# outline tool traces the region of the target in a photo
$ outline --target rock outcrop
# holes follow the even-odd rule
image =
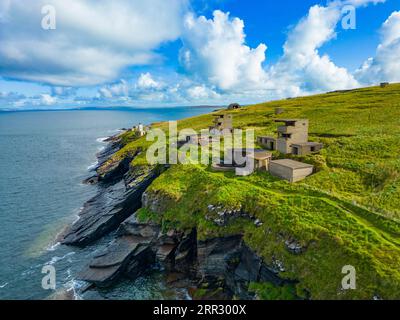
[[[243,299],[251,299],[255,297],[248,292],[248,283],[253,282],[271,282],[279,286],[286,282],[278,276],[284,268],[277,260],[272,266],[266,265],[259,256],[247,247],[240,235],[235,235],[203,240],[198,239],[196,229],[181,231],[172,229],[167,231],[162,230],[161,226],[151,222],[143,223],[138,221],[134,213],[142,206],[157,214],[164,214],[164,205],[160,195],[145,192],[148,187],[161,172],[160,167],[150,166],[130,166],[133,158],[140,154],[140,150],[133,150],[125,157],[111,158],[112,154],[122,148],[118,136],[110,139],[110,145],[98,155],[99,163],[96,176],[88,178],[86,182],[98,185],[99,193],[86,203],[81,211],[79,220],[71,226],[63,233],[61,242],[68,245],[85,246],[118,228],[115,239],[100,254],[96,255],[80,273],[77,278],[89,283],[88,288],[111,286],[122,277],[135,279],[156,268],[166,271],[169,285],[189,287],[189,292],[196,298],[206,297],[220,299],[229,299],[236,297]],[[241,210],[229,210],[222,207],[210,205],[206,218],[221,226],[225,226],[232,220],[239,218],[246,218],[254,222],[257,227],[261,226],[262,222]],[[295,240],[286,243],[288,249],[298,253],[301,249]]]
[[[122,222],[141,207],[141,196],[154,179],[158,176],[158,168],[147,166],[142,167],[136,167],[129,172],[123,179],[112,185],[99,186],[99,193],[85,204],[79,216],[79,220],[68,228],[63,234],[61,241],[65,245],[83,246],[87,245],[119,227]]]
[[[156,267],[165,271],[170,285],[177,286],[183,283],[191,288],[190,292],[196,297],[199,288],[207,298],[229,299],[236,297],[243,299],[254,299],[253,295],[248,292],[248,283],[253,282],[271,282],[280,287],[287,282],[278,276],[279,270],[268,266],[251,250],[244,243],[240,235],[203,240],[198,240],[196,230],[194,229],[185,233],[174,230],[163,232],[159,226],[153,223],[139,223],[134,214],[122,224],[118,230],[116,239],[100,254],[96,256],[80,274],[78,278],[99,287],[111,286],[122,277],[134,279],[147,273]]]
[[[171,266],[170,260],[173,260],[173,253],[177,247],[179,242],[175,240],[174,235],[166,236],[160,231],[160,227],[156,224],[148,223],[144,224],[137,221],[135,216],[132,216],[123,222],[118,230],[116,239],[100,254],[96,256],[92,260],[78,276],[78,279],[86,281],[99,287],[108,287],[115,283],[119,278],[123,276],[134,279],[142,275],[151,270],[156,261]]]

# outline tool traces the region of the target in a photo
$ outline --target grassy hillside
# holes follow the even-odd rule
[[[325,147],[320,154],[308,156],[300,160],[316,165],[318,172],[300,183],[292,184],[272,177],[267,173],[259,172],[248,177],[236,177],[231,173],[215,173],[205,166],[193,165],[176,165],[161,175],[150,187],[149,193],[157,196],[163,209],[161,215],[142,209],[139,216],[157,220],[167,227],[174,226],[184,229],[197,226],[200,237],[207,238],[224,235],[242,233],[247,244],[259,254],[268,264],[281,266],[281,277],[299,280],[296,289],[299,296],[309,296],[314,299],[370,299],[376,295],[386,299],[400,298],[400,85],[396,84],[385,88],[376,87],[259,104],[228,112],[234,115],[234,125],[238,128],[255,128],[257,135],[276,135],[276,129],[274,109],[279,106],[286,111],[279,118],[306,118],[310,120],[310,140],[324,143]],[[234,210],[240,208],[263,222],[262,227],[256,227],[253,221],[240,218],[231,220],[227,226],[219,227],[212,221],[213,213],[208,210],[209,204]],[[146,149],[151,143],[142,138],[136,141],[130,132],[124,136],[125,147],[109,162],[114,161],[138,149]],[[345,264],[355,266],[357,273],[357,290],[341,291],[342,268]],[[179,121],[180,128],[204,129],[208,127],[212,119],[212,114]],[[293,254],[287,248],[286,241],[297,242],[303,249],[302,254]],[[271,290],[270,285],[254,285],[263,297],[271,296],[261,290]],[[145,164],[144,153],[131,164]],[[166,124],[160,123],[154,127],[166,128]]]

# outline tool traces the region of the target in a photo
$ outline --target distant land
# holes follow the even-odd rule
[[[147,110],[151,109],[152,110],[160,110],[182,108],[190,108],[197,109],[199,108],[210,109],[212,108],[219,109],[227,107],[225,106],[198,105],[200,106],[184,106],[162,107],[124,107],[120,106],[110,107],[82,107],[60,108],[55,108],[33,109],[0,109],[0,113],[17,112],[29,112],[60,111],[128,111]]]

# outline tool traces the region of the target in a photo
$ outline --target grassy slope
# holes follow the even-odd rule
[[[241,232],[246,242],[264,258],[267,263],[282,262],[285,268],[280,276],[300,280],[296,290],[302,296],[307,289],[313,299],[334,298],[353,298],[370,299],[376,294],[384,298],[400,298],[400,85],[392,85],[387,88],[366,88],[344,93],[333,93],[254,105],[230,113],[234,114],[234,126],[240,128],[255,128],[257,135],[276,135],[276,125],[273,121],[275,107],[283,107],[285,111],[281,118],[310,118],[310,140],[323,142],[326,148],[319,154],[306,157],[300,160],[315,164],[320,171],[299,184],[292,184],[273,178],[267,173],[258,173],[248,177],[236,177],[230,173],[214,173],[202,166],[174,166],[153,183],[148,192],[157,193],[164,202],[164,213],[162,217],[143,211],[142,215],[150,215],[166,224],[183,228],[198,227],[200,236],[205,238]],[[252,222],[239,219],[222,228],[216,226],[205,218],[208,204],[221,205],[233,209],[241,207],[264,222],[263,226],[257,229]],[[342,277],[341,270],[344,265],[353,265],[357,271],[357,291],[340,291]],[[179,121],[180,128],[204,129],[212,121],[212,114]],[[131,142],[132,137],[128,134],[124,137],[126,145],[114,158],[119,158],[137,148],[146,148],[150,143],[142,139]],[[302,255],[294,255],[288,252],[284,243],[286,239],[295,239],[308,248]],[[143,163],[145,157],[139,157],[134,163]],[[165,124],[155,125],[165,128]]]

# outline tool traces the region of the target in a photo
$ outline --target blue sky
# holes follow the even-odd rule
[[[383,81],[398,82],[400,78],[400,2],[396,0],[338,0],[334,1],[290,0],[271,1],[259,0],[171,0],[167,2],[162,0],[76,0],[74,5],[67,5],[61,0],[31,0],[28,5],[24,0],[0,0],[0,109],[40,109],[94,106],[131,106],[150,107],[210,104],[223,105],[233,102],[250,103],[340,89],[372,85]],[[356,29],[342,29],[343,8],[349,4],[355,9]],[[54,8],[55,30],[44,30],[41,24],[44,18],[53,18],[52,12],[42,12],[43,7],[49,4]]]

